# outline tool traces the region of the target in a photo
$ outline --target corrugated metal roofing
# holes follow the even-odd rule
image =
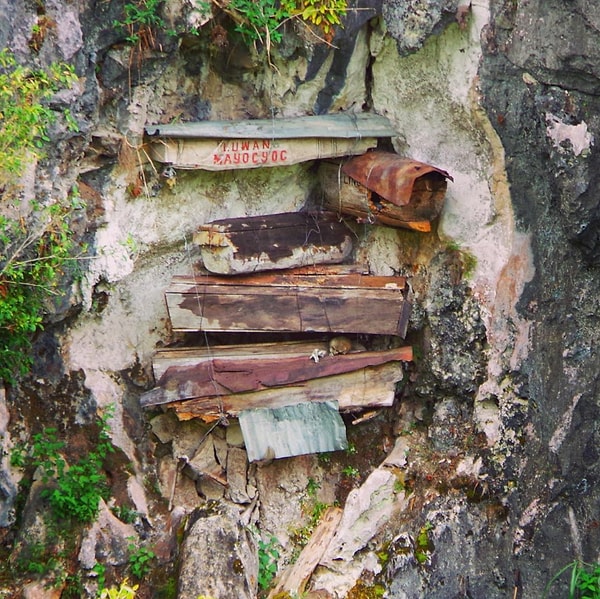
[[[283,118],[230,121],[208,121],[146,126],[145,131],[148,136],[163,138],[177,138],[264,139],[318,138],[342,138],[349,139],[369,137],[390,137],[398,135],[387,118],[379,115],[366,113],[357,114],[347,113],[338,113],[329,115],[306,116],[291,118]]]
[[[346,429],[338,410],[338,402],[308,402],[300,404],[271,409],[253,409],[240,412],[239,420],[245,443],[249,461],[253,461],[340,450],[347,449]]]

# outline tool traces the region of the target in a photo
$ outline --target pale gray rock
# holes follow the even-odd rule
[[[391,36],[396,40],[400,53],[412,52],[419,49],[441,21],[444,13],[456,13],[460,0],[389,0],[383,3],[383,14],[387,28]]]
[[[89,570],[93,568],[98,561],[115,566],[126,564],[129,556],[129,547],[132,538],[136,538],[136,531],[132,525],[124,523],[114,515],[103,500],[100,501],[98,518],[86,533],[81,545],[79,556],[79,561],[84,569]]]
[[[181,549],[178,599],[194,599],[200,595],[218,598],[255,599],[257,591],[257,579],[258,573],[257,550],[253,537],[239,521],[240,511],[226,504],[213,504],[195,511],[190,518],[190,523]]]
[[[228,495],[229,499],[235,503],[245,504],[250,502],[252,498],[249,496],[247,482],[248,461],[246,451],[240,448],[230,448],[227,459],[227,469]]]

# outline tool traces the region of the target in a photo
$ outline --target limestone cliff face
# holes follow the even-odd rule
[[[227,34],[231,24],[218,10],[207,20],[193,1],[172,0],[159,9],[164,24],[143,47],[127,44],[122,1],[0,2],[0,39],[23,63],[40,66],[61,60],[75,65],[79,84],[53,99],[54,110],[69,108],[80,130],[54,127],[46,157],[24,183],[26,193],[43,198],[63,197],[77,183],[88,206],[77,217],[75,233],[88,243],[89,258],[35,341],[34,372],[6,390],[1,419],[5,453],[46,427],[55,427],[74,448],[83,447],[96,410],[115,405],[110,434],[118,451],[110,467],[113,497],[138,515],[126,530],[107,507],[91,530],[84,532],[68,566],[81,572],[92,594],[95,563],[106,561],[115,581],[127,574],[126,539],[131,535],[155,548],[162,571],[142,582],[142,596],[154,597],[182,572],[181,598],[229,586],[195,579],[201,551],[241,577],[239,596],[254,596],[256,581],[230,556],[201,545],[207,523],[236,533],[222,544],[237,546],[248,569],[256,568],[255,545],[245,526],[279,542],[281,568],[295,554],[316,486],[321,503],[371,504],[363,517],[371,526],[358,531],[350,507],[342,520],[349,533],[336,539],[344,557],[326,554],[310,583],[334,597],[357,597],[378,585],[397,598],[539,597],[555,572],[574,559],[597,561],[596,530],[599,522],[597,357],[599,277],[598,140],[600,125],[599,8],[594,0],[427,0],[360,2],[329,45],[300,28],[287,28],[282,43],[261,54]],[[211,427],[141,410],[138,397],[153,385],[150,362],[156,349],[172,342],[163,294],[172,275],[189,273],[199,256],[190,239],[198,226],[214,219],[295,211],[314,200],[314,163],[247,171],[165,173],[160,164],[150,164],[142,144],[145,124],[294,116],[369,110],[388,117],[398,134],[389,141],[395,152],[431,164],[452,174],[442,215],[431,234],[356,223],[355,259],[379,275],[407,275],[414,293],[414,307],[407,340],[420,350],[393,407],[351,430],[356,453],[335,457],[330,463],[311,455],[248,467],[237,425]],[[6,553],[35,529],[39,496],[18,489],[21,472],[2,461],[0,525]],[[220,470],[227,476],[227,489],[202,473]],[[379,467],[395,445],[401,456],[390,465]],[[46,34],[32,45],[32,30],[45,22]],[[352,481],[341,473],[348,464],[361,473]],[[177,533],[185,529],[188,535],[180,552]],[[1,579],[7,589],[23,583]],[[180,554],[188,562],[175,569]],[[180,523],[193,512],[187,529]]]

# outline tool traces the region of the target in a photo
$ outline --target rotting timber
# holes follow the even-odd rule
[[[237,274],[319,264],[333,264],[343,262],[352,252],[352,233],[333,212],[306,211],[258,216],[216,220],[201,226],[194,237],[194,242],[200,246],[202,261],[205,268],[214,274]]]
[[[203,348],[168,349],[157,352],[153,362],[158,386],[142,396],[141,403],[144,407],[166,404],[178,401],[202,398],[224,397],[240,393],[246,393],[279,387],[297,385],[310,380],[339,375],[371,367],[376,367],[394,361],[412,361],[412,347],[403,347],[380,351],[355,351],[345,354],[329,355],[327,342],[304,342],[272,343],[244,346],[239,345]],[[362,400],[356,404],[347,404],[346,409],[365,407]],[[229,400],[232,406],[231,410],[237,411],[234,401]],[[316,355],[321,356],[317,361],[310,357]]]
[[[369,352],[353,338],[339,338],[338,333],[404,336],[410,312],[410,291],[405,277],[372,277],[357,265],[321,265],[309,267],[236,276],[216,276],[198,272],[192,277],[175,277],[166,294],[168,309],[174,331],[182,332],[257,333],[326,333],[328,338],[283,342],[165,349],[156,353],[153,364],[157,386],[143,395],[141,402],[143,407],[162,405],[174,410],[181,420],[197,417],[212,421],[224,415],[237,416],[245,410],[264,408],[273,409],[296,404],[335,401],[341,411],[353,411],[393,405],[396,386],[403,376],[402,362],[412,361],[412,347],[401,347]]]
[[[340,274],[336,267],[322,266],[307,274],[290,270],[279,273],[271,272],[231,277],[206,275],[174,277],[166,293],[167,306],[174,331],[253,332],[271,331],[381,334],[405,337],[410,311],[410,292],[406,279],[402,277],[374,276],[357,273]]]
[[[453,180],[447,172],[432,166],[388,152],[375,151],[341,161],[324,161],[320,167],[320,176],[324,208],[343,214],[352,216],[363,222],[410,229],[423,232],[431,232],[431,223],[441,214],[447,187],[447,180]]]

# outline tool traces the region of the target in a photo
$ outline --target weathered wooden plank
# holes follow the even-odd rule
[[[373,277],[356,274],[344,275],[294,275],[289,271],[278,275],[271,272],[231,277],[202,276],[194,278],[175,277],[165,295],[173,329],[177,331],[238,331],[339,332],[377,334],[405,335],[410,309],[410,297],[407,283],[403,277]]]
[[[174,347],[161,349],[156,352],[152,359],[153,374],[156,382],[162,377],[168,368],[172,366],[187,367],[193,367],[209,359],[244,359],[254,357],[274,358],[279,356],[292,355],[310,355],[314,348],[320,348],[327,351],[327,341],[322,339],[307,341],[303,340],[297,341],[276,342],[234,345],[218,345],[207,347]]]
[[[249,352],[244,356],[235,351],[229,353],[222,347],[215,356],[210,349],[202,348],[195,350],[195,358],[187,356],[169,360],[160,367],[161,374],[157,387],[143,394],[139,402],[144,407],[169,403],[186,399],[254,391],[267,388],[289,385],[306,380],[340,374],[393,361],[412,361],[412,347],[404,347],[380,351],[364,351],[329,356],[329,344],[321,343],[295,345],[294,353],[283,350],[284,343],[279,352],[271,344],[261,352]],[[316,354],[318,362],[310,358],[318,351],[325,355]]]
[[[319,523],[296,561],[282,572],[278,578],[275,585],[268,595],[268,599],[273,599],[281,594],[287,593],[291,595],[301,596],[304,592],[307,583],[322,557],[336,531],[342,516],[343,511],[340,507],[331,506],[325,510]]]
[[[346,138],[353,139],[365,137],[391,137],[397,135],[391,123],[386,117],[368,113],[337,113],[328,115],[305,116],[286,118],[260,119],[233,121],[207,121],[173,124],[149,125],[145,127],[145,134],[153,138],[181,138],[252,139],[256,138],[273,139],[283,139],[315,137]]]
[[[352,251],[352,233],[333,212],[298,212],[260,216],[235,218],[218,220],[202,225],[194,237],[194,242],[200,246],[203,266],[212,273],[225,274],[251,273],[266,270],[294,268],[309,264],[327,264],[343,262]]]
[[[243,274],[234,277],[230,277],[200,273],[193,277],[186,275],[177,275],[172,278],[171,286],[180,290],[185,290],[198,285],[202,285],[216,288],[220,286],[234,288],[241,290],[246,286],[251,289],[257,287],[289,288],[293,290],[299,287],[313,288],[359,290],[376,289],[393,290],[401,292],[406,289],[407,281],[405,277],[376,276],[366,273],[363,267],[354,265],[322,265],[287,270],[283,272],[264,272],[253,274]]]
[[[243,410],[254,408],[274,408],[311,401],[321,402],[338,401],[340,411],[351,411],[377,407],[388,407],[394,404],[396,382],[402,381],[403,369],[400,362],[388,362],[388,363],[343,374],[304,381],[290,386],[274,388],[251,392],[200,398],[170,403],[167,407],[174,410],[180,420],[185,420],[197,417],[207,420],[216,419],[224,414],[235,417]]]
[[[287,139],[257,139],[248,140],[240,139],[223,139],[219,140],[207,139],[163,139],[152,142],[148,148],[148,154],[154,160],[183,170],[197,169],[215,171],[294,165],[303,162],[328,158],[362,154],[377,145],[377,138],[345,139],[321,138]]]
[[[325,208],[354,216],[361,222],[377,223],[423,231],[430,231],[432,221],[439,216],[443,206],[447,185],[446,179],[452,179],[448,173],[431,166],[384,152],[371,152],[343,162],[324,162],[320,167],[320,177]]]

